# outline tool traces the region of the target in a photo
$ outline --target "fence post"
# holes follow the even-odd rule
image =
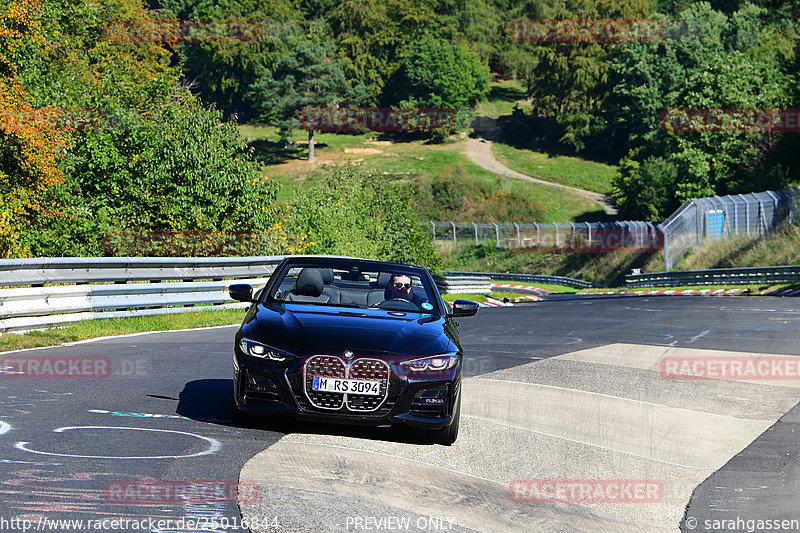
[[[498,248],[500,247],[499,228],[497,224],[496,223],[492,223],[495,228],[496,232],[496,247]]]
[[[555,228],[556,232],[556,247],[558,247],[560,246],[559,235],[559,230],[558,223],[554,223]]]
[[[433,241],[435,245],[436,242],[436,228],[435,223],[434,221],[430,221],[432,225]]]
[[[520,248],[521,246],[521,242],[519,225],[517,223],[513,223],[514,227],[515,225],[517,236],[517,248]]]
[[[475,241],[476,247],[479,243],[478,242],[478,230],[477,225],[473,220],[472,224],[474,228],[475,237]]]
[[[671,259],[669,251],[669,238],[666,229],[662,228],[664,256],[665,270],[669,270],[672,268]]]
[[[745,222],[747,235],[749,236],[751,232],[750,228],[749,217],[749,203],[746,198],[742,195],[738,195],[742,198],[745,204],[745,211],[746,220]]]
[[[591,226],[589,222],[585,222],[587,228],[588,236],[588,245],[591,249],[592,243],[592,231]]]
[[[456,228],[455,223],[451,221],[450,223],[452,227],[453,233],[453,238],[454,246],[458,246],[457,245]]]
[[[538,224],[539,223],[534,222],[535,228],[536,226],[537,236],[537,247],[540,247],[541,245],[540,232],[540,228]]]

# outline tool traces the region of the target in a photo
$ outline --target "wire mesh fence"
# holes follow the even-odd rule
[[[622,222],[572,223],[504,223],[446,222],[430,221],[420,225],[426,225],[435,243],[451,243],[455,246],[468,245],[491,245],[513,249],[536,250],[555,252],[586,253],[598,253],[621,251],[655,252],[663,248],[663,235],[655,223],[626,221]]]
[[[784,223],[795,224],[795,213],[800,206],[800,188],[782,190],[725,196],[716,196],[689,200],[660,225],[664,238],[665,269],[670,270],[690,248],[710,239],[719,239],[730,236],[744,234],[762,237]]]

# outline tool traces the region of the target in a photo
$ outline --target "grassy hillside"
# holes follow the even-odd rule
[[[651,262],[658,262],[658,254],[640,254],[620,253],[598,254],[551,254],[510,250],[506,248],[498,248],[491,246],[462,246],[455,248],[450,245],[440,245],[439,250],[445,260],[445,269],[484,272],[503,272],[570,277],[598,283],[608,286],[623,286],[625,281],[624,276],[634,268],[644,268]]]
[[[508,167],[521,173],[543,180],[605,194],[610,193],[612,180],[616,172],[616,167],[598,162],[589,161],[576,157],[560,155],[551,155],[546,153],[517,148],[502,143],[493,143],[492,150],[496,159]]]
[[[779,232],[765,239],[743,235],[717,241],[709,241],[689,252],[676,266],[676,270],[698,270],[716,268],[738,268],[764,266],[800,265],[800,226],[789,226],[784,228]]]
[[[298,189],[318,184],[332,167],[347,164],[356,164],[385,175],[390,179],[404,180],[413,185],[418,194],[409,199],[422,219],[489,222],[525,221],[556,222],[605,220],[605,215],[594,202],[574,193],[539,184],[499,177],[471,162],[465,154],[466,135],[462,134],[443,144],[428,144],[422,140],[397,141],[377,134],[352,135],[327,133],[317,134],[317,160],[311,163],[306,160],[307,134],[299,130],[291,138],[295,145],[285,149],[278,147],[279,138],[276,129],[268,127],[241,126],[241,130],[250,140],[263,167],[264,175],[277,181],[281,186],[278,201],[286,204]]]

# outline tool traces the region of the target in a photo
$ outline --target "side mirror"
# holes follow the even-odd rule
[[[452,310],[449,315],[453,317],[467,317],[476,315],[480,307],[478,303],[467,300],[455,300],[452,304]]]
[[[247,302],[253,302],[253,287],[248,284],[233,284],[229,286],[228,290],[231,298],[238,301]]]

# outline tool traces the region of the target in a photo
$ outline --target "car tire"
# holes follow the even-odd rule
[[[249,421],[249,416],[245,413],[237,408],[235,401],[233,399],[231,400],[230,413],[231,425],[237,427],[248,427]]]
[[[433,430],[430,432],[435,443],[447,446],[452,445],[457,440],[459,428],[461,398],[459,394],[453,419],[450,425],[438,430]]]

